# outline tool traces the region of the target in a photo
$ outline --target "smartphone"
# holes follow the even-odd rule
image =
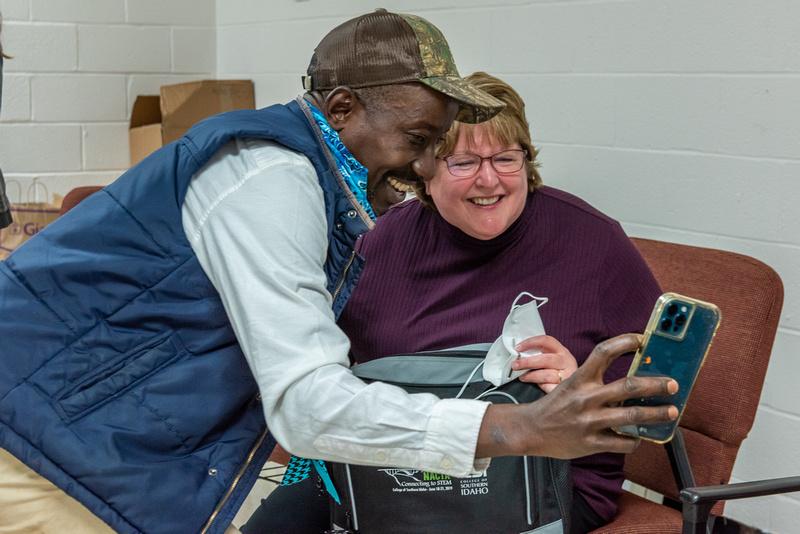
[[[631,365],[628,376],[669,376],[679,383],[679,391],[674,395],[625,400],[624,405],[656,406],[666,404],[674,404],[679,412],[678,418],[668,423],[640,425],[627,425],[616,429],[619,433],[637,437],[658,443],[664,443],[671,440],[677,428],[693,386],[718,328],[721,316],[719,309],[713,304],[670,292],[659,297],[646,327],[643,342]]]

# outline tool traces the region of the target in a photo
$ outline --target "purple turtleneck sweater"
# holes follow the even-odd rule
[[[501,334],[503,323],[514,298],[524,290],[550,301],[539,309],[546,331],[569,349],[581,365],[598,342],[622,333],[643,331],[652,307],[661,291],[651,272],[618,223],[577,198],[548,186],[529,194],[523,214],[501,235],[487,242],[470,237],[415,200],[398,205],[378,220],[376,228],[362,239],[359,252],[366,260],[365,268],[339,322],[352,342],[352,358],[358,363],[388,355],[446,348],[474,343],[492,342]],[[610,520],[616,512],[616,500],[621,490],[623,457],[617,454],[599,454],[572,461],[575,488],[602,519]],[[610,368],[606,381],[625,376],[631,357],[621,357]]]

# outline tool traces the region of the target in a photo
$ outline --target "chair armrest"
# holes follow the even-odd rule
[[[680,493],[681,501],[688,504],[695,504],[760,496],[800,491],[800,476],[779,478],[731,484],[685,488]]]
[[[722,485],[699,487],[689,487],[680,491],[680,499],[683,503],[682,508],[683,523],[682,534],[708,534],[712,530],[713,521],[709,524],[710,511],[717,501],[721,501],[791,492],[800,490],[800,476]]]

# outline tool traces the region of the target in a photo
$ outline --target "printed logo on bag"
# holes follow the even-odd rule
[[[22,190],[18,182],[10,181],[6,184],[16,183],[19,193],[17,202],[12,201],[9,206],[9,210],[13,223],[8,227],[0,230],[0,260],[4,259],[28,240],[40,232],[51,222],[58,218],[60,211],[60,201],[48,202],[37,202],[37,188],[42,188],[44,192],[44,199],[49,197],[46,186],[40,182],[34,181],[28,189],[27,195],[22,195]]]
[[[389,468],[385,469],[377,469],[394,480],[395,486],[391,491],[400,493],[405,492],[452,491],[453,487],[452,480],[450,476],[424,471],[409,469],[400,469]]]
[[[485,476],[480,476],[471,478],[459,479],[460,486],[459,489],[461,495],[485,495],[489,493],[489,487],[488,478]]]
[[[40,223],[27,223],[23,225],[23,233],[28,236],[33,236],[44,228],[44,225]]]
[[[31,237],[39,232],[44,228],[46,224],[39,223],[33,222],[29,222],[22,224],[14,222],[7,228],[9,232],[14,235],[22,234],[28,237]]]
[[[453,479],[449,476],[432,472],[408,469],[386,468],[388,469],[377,469],[393,479],[395,486],[392,491],[398,493],[411,492],[451,491],[454,489]],[[455,479],[460,495],[484,495],[489,493],[489,485],[486,475],[461,479]]]

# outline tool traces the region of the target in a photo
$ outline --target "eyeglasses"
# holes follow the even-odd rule
[[[484,160],[489,160],[494,170],[500,174],[508,174],[517,172],[523,167],[527,154],[527,150],[521,149],[512,149],[499,152],[489,156],[485,157],[470,153],[466,153],[454,154],[443,158],[451,175],[458,178],[469,178],[475,175],[480,168]]]

